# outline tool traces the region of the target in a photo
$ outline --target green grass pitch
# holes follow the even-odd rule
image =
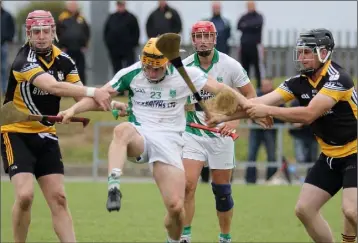
[[[120,212],[107,213],[105,206],[107,189],[106,183],[66,182],[66,191],[75,227],[78,242],[165,242],[166,236],[163,221],[165,211],[157,187],[150,183],[146,184],[140,183],[135,184],[125,183],[121,186],[123,194],[122,208]],[[300,186],[257,186],[233,185],[233,195],[235,202],[235,210],[232,225],[232,232],[233,242],[311,242],[303,227],[294,214],[294,206],[300,190]],[[215,204],[210,185],[202,184],[198,186],[196,201],[196,213],[192,227],[193,242],[218,242],[219,229],[216,217]],[[59,242],[52,228],[50,212],[37,185],[36,187],[32,215],[32,219],[27,242]],[[14,197],[12,185],[8,182],[2,182],[1,189],[1,242],[12,242],[11,217],[11,210]],[[343,223],[340,205],[342,194],[338,194],[334,199],[324,206],[323,213],[331,226],[337,241],[339,241]]]

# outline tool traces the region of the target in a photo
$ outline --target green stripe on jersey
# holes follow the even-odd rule
[[[134,123],[136,125],[141,125],[137,120],[134,114],[133,113],[132,106],[133,108],[132,98],[134,94],[132,90],[130,89],[129,88],[128,97],[128,107],[127,111],[128,115],[128,122]]]
[[[187,125],[185,131],[189,133],[191,133],[198,136],[203,136],[200,130],[199,129],[188,126]],[[191,123],[192,122],[196,123],[195,118],[194,120],[195,112],[193,111],[187,111],[186,118],[187,123]]]
[[[139,69],[135,69],[120,77],[112,86],[112,88],[116,90],[117,92],[121,92],[126,90],[130,90],[130,84],[131,82],[137,74],[141,72],[141,68],[137,68]]]

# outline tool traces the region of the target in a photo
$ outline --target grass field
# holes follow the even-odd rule
[[[166,236],[163,224],[164,211],[162,202],[158,190],[154,184],[123,184],[121,188],[124,194],[121,212],[108,213],[105,208],[107,185],[103,183],[67,182],[66,190],[75,226],[78,242],[165,242]],[[294,214],[294,207],[299,191],[299,186],[253,186],[233,185],[233,194],[235,201],[235,209],[232,232],[233,242],[311,242],[305,232],[304,228]],[[196,204],[197,209],[193,224],[193,242],[217,242],[218,227],[213,196],[209,185],[203,184],[198,187]],[[28,237],[28,242],[58,242],[55,234],[52,229],[50,213],[37,185],[36,187],[32,216],[32,221]],[[11,184],[7,182],[1,182],[1,242],[12,242],[11,219],[11,209],[13,201],[13,192]],[[323,213],[331,226],[338,243],[340,239],[342,220],[340,206],[341,194],[338,194],[335,199],[328,203],[323,209]]]

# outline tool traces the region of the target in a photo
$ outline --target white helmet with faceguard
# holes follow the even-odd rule
[[[193,44],[195,50],[199,56],[205,57],[210,55],[216,44],[217,38],[217,32],[215,26],[212,22],[208,21],[199,21],[192,26],[191,34],[192,46]]]
[[[56,27],[54,19],[51,12],[42,10],[36,10],[29,13],[26,19],[26,36],[31,48],[38,53],[49,53],[52,49],[52,44],[55,39],[57,40]]]
[[[307,32],[301,33],[296,43],[296,46],[294,52],[294,61],[296,65],[298,71],[302,74],[311,76],[329,60],[331,59],[333,50],[335,45],[332,33],[329,30],[321,28],[323,29],[314,29]],[[315,55],[321,64],[317,67],[310,66],[305,68],[305,63],[309,62],[314,60]],[[305,57],[310,53],[313,53],[310,58]],[[325,55],[326,56],[322,57],[322,53],[323,49],[325,51]]]

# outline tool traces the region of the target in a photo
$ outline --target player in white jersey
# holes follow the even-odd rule
[[[108,180],[108,198],[106,207],[108,211],[119,210],[121,206],[120,178],[124,164],[128,158],[138,163],[148,163],[152,166],[154,178],[161,193],[167,212],[165,223],[168,233],[168,242],[179,242],[183,227],[185,186],[185,175],[182,160],[182,150],[184,143],[182,136],[186,125],[184,105],[191,92],[189,88],[178,72],[170,65],[168,65],[168,61],[158,50],[155,45],[158,38],[151,38],[146,44],[143,49],[140,61],[127,68],[121,70],[102,88],[107,90],[114,95],[122,91],[129,90],[128,112],[129,116],[128,122],[122,122],[114,128],[113,139],[109,147],[108,160],[109,175]],[[197,67],[186,67],[186,71],[198,90],[204,89],[209,92],[216,93],[223,89],[231,89],[209,77]],[[62,122],[67,122],[69,118],[76,114],[86,111],[100,109],[94,100],[85,98],[67,110],[60,113],[64,118]],[[115,108],[123,110],[120,114],[124,115],[125,104],[118,102],[114,102]],[[248,105],[246,98],[242,96],[241,105]]]
[[[205,164],[209,167],[212,173],[212,189],[215,196],[217,213],[221,232],[219,236],[219,242],[231,242],[231,237],[230,232],[231,220],[233,213],[233,200],[231,196],[231,182],[232,170],[235,166],[234,142],[231,137],[225,136],[234,131],[239,124],[239,120],[235,121],[227,122],[220,125],[221,133],[223,136],[210,132],[194,128],[187,126],[183,136],[185,143],[183,151],[183,162],[186,174],[185,214],[184,227],[181,242],[191,242],[191,225],[195,210],[195,193],[201,170]],[[191,34],[192,36],[192,42],[196,52],[192,55],[186,58],[183,62],[185,66],[196,66],[215,79],[219,82],[227,85],[237,90],[248,98],[256,97],[256,92],[241,64],[234,59],[225,54],[218,51],[215,48],[217,33],[215,26],[211,21],[199,21],[193,25]],[[191,122],[205,124],[205,115],[193,96],[189,98],[190,108],[187,108],[187,123]],[[201,95],[205,100],[213,98],[214,94],[201,89]]]

